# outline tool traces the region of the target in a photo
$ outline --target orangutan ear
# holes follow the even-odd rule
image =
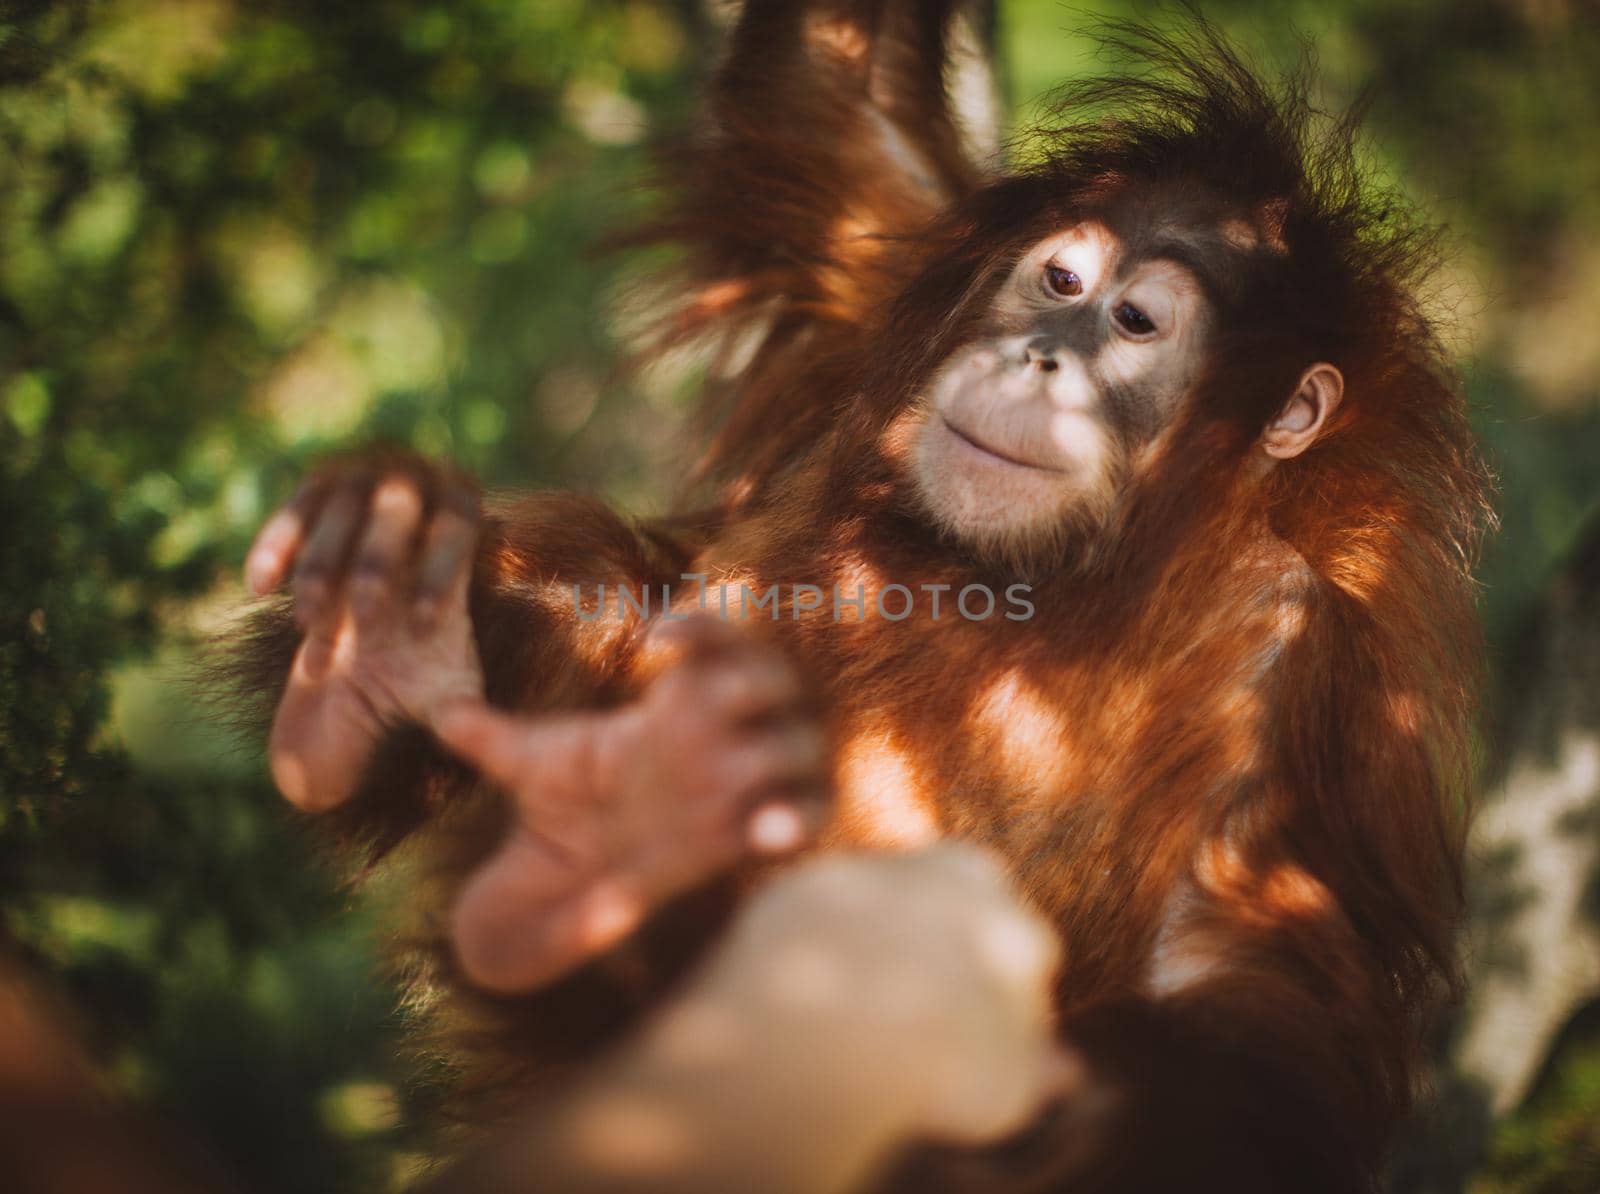
[[[1270,456],[1283,460],[1297,456],[1310,446],[1321,433],[1339,405],[1344,389],[1343,376],[1337,368],[1325,362],[1320,362],[1307,369],[1298,382],[1295,392],[1266,428],[1261,437],[1262,448]]]

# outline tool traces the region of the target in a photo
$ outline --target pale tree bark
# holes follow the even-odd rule
[[[1493,1116],[1504,1115],[1526,1096],[1558,1033],[1578,1009],[1600,995],[1600,742],[1600,525],[1591,525],[1572,561],[1550,591],[1523,648],[1510,661],[1502,763],[1472,837],[1472,919],[1468,937],[1469,995],[1453,1059],[1461,1076],[1479,1087]]]

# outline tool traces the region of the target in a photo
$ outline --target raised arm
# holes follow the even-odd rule
[[[959,4],[950,0],[748,0],[732,33],[725,60],[711,84],[702,125],[666,166],[672,190],[659,231],[687,247],[702,301],[695,317],[736,316],[776,302],[783,315],[850,324],[865,311],[873,263],[893,266],[892,239],[907,235],[977,182],[946,94],[947,42]]]
[[[981,172],[949,99],[950,42],[970,29],[958,0],[748,0],[730,36],[724,61],[711,83],[703,117],[692,135],[663,155],[664,204],[639,239],[676,245],[685,253],[677,270],[661,280],[661,293],[671,297],[647,344],[658,349],[708,341],[724,351],[711,368],[727,385],[711,389],[729,423],[708,456],[706,472],[722,480],[733,470],[754,471],[748,457],[778,438],[771,458],[780,460],[807,428],[775,430],[771,425],[805,421],[806,412],[780,395],[799,376],[811,378],[833,348],[850,342],[881,310],[915,262],[915,236],[932,217],[980,183]]]

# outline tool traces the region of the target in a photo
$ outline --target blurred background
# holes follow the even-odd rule
[[[373,968],[375,928],[318,864],[267,787],[258,755],[230,740],[189,678],[198,644],[243,603],[237,568],[253,529],[319,452],[378,435],[457,458],[491,483],[579,486],[643,512],[661,508],[677,464],[685,385],[625,380],[606,300],[639,264],[595,253],[596,238],[646,201],[637,174],[652,133],[684,120],[722,14],[701,0],[13,0],[0,4],[0,931],[67,994],[113,1083],[192,1134],[259,1192],[385,1190],[415,1171],[421,1145],[405,1128],[409,1083],[392,993]],[[1396,1191],[1600,1191],[1600,346],[1600,9],[1590,0],[1230,0],[1203,8],[1267,61],[1291,61],[1303,35],[1317,41],[1329,105],[1370,95],[1374,165],[1451,227],[1452,256],[1436,297],[1463,363],[1479,429],[1501,475],[1501,530],[1480,573],[1496,676],[1483,747],[1491,806],[1474,848],[1473,1001],[1441,1033],[1436,1105],[1395,1157]],[[1138,15],[1145,7],[1092,0],[1001,0],[987,22],[1004,109],[1021,118],[1051,84],[1096,65],[1084,28],[1095,15]]]

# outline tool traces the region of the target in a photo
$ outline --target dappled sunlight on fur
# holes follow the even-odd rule
[[[840,747],[837,766],[838,802],[835,831],[844,839],[861,845],[912,848],[932,842],[940,836],[940,827],[925,802],[925,779],[906,752],[895,747],[888,735],[865,732],[847,740]]]
[[[952,835],[993,846],[1059,934],[1065,961],[1054,991],[1062,1037],[1095,1080],[1086,1099],[1031,1145],[1039,1174],[1070,1162],[1074,1191],[1208,1188],[1341,1194],[1370,1186],[1413,1091],[1420,1016],[1455,977],[1454,931],[1481,648],[1471,571],[1487,523],[1486,480],[1458,386],[1414,295],[1431,264],[1431,237],[1366,176],[1352,120],[1314,113],[1305,77],[1266,83],[1198,17],[1171,34],[1112,29],[1129,71],[1072,85],[1016,172],[993,180],[965,161],[942,96],[942,5],[882,9],[882,25],[854,21],[855,6],[750,6],[710,92],[708,128],[664,163],[665,205],[639,240],[684,248],[667,281],[684,296],[644,342],[647,354],[740,343],[706,394],[713,435],[679,514],[635,524],[586,499],[540,494],[493,513],[474,591],[473,617],[491,701],[524,710],[612,708],[636,697],[653,674],[647,625],[632,614],[586,622],[572,609],[571,586],[679,584],[684,572],[780,595],[781,615],[746,619],[811,681],[834,758],[838,806],[824,842],[883,850]],[[692,966],[755,871],[750,867],[672,902],[630,940],[555,987],[494,999],[465,983],[436,918],[416,965],[440,992],[438,1048],[459,1068],[462,1103],[479,1120],[613,1041]],[[419,838],[427,908],[479,864],[505,822],[494,797],[424,739],[407,739],[337,823],[364,859]],[[1269,460],[1261,439],[1318,363],[1343,386],[1299,455]],[[294,629],[267,617],[254,645],[257,687],[273,693],[294,650]],[[1016,587],[1028,600],[974,617],[960,595]],[[877,599],[895,585],[918,595],[915,616],[885,617]],[[788,605],[796,585],[825,594],[808,609]],[[832,981],[795,972],[783,979],[798,991]],[[929,441],[946,413],[965,435]],[[1011,1190],[1002,1156],[987,1184]],[[912,1170],[901,1189],[940,1188]],[[914,151],[886,153],[886,127]]]

